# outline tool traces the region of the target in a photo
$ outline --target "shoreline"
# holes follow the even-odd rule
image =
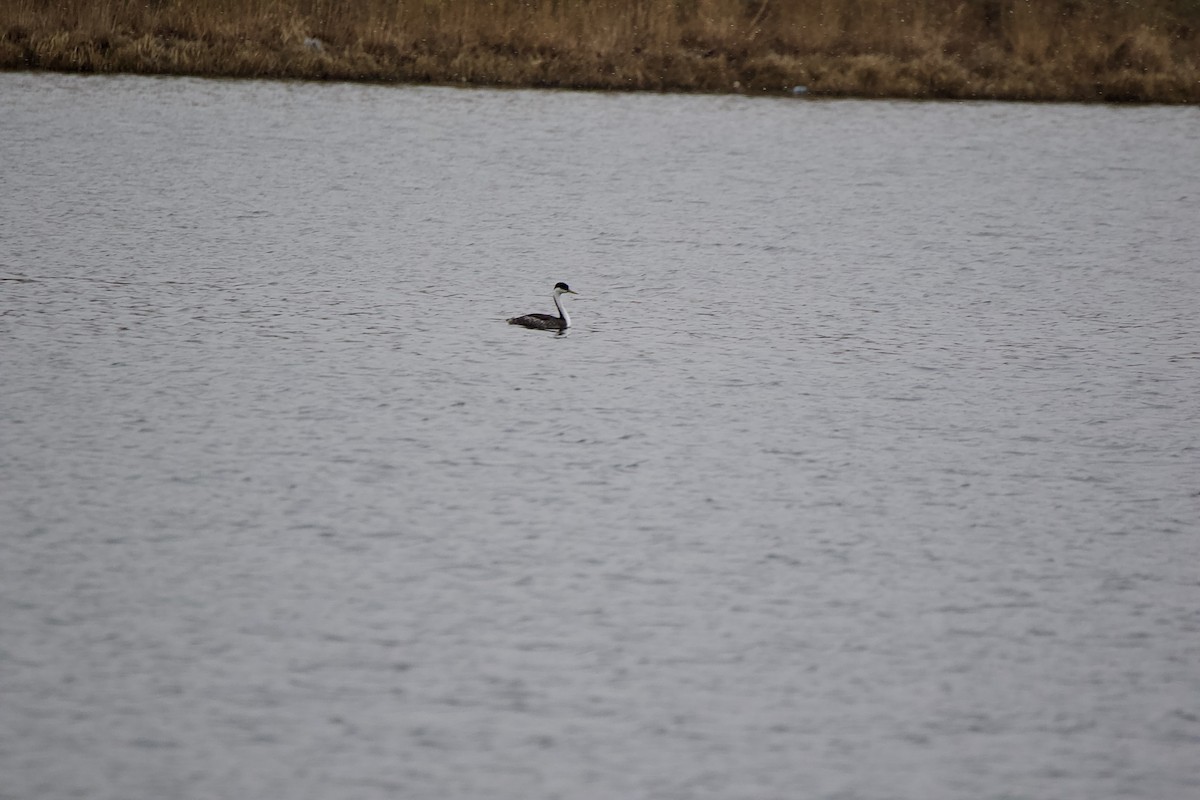
[[[15,0],[0,10],[0,70],[181,75],[210,77],[598,90],[782,95],[800,93],[815,97],[1200,104],[1200,3],[1156,0],[1134,9],[1113,0],[1052,0],[1035,8],[1021,0],[925,0],[887,4],[877,0],[826,0],[801,9],[767,0],[695,0],[672,3],[643,0],[496,0],[484,14],[473,0],[434,0],[409,4],[372,0],[162,0],[155,2],[65,0],[55,6],[38,0]]]

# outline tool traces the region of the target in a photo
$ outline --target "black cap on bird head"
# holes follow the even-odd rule
[[[566,283],[562,282],[558,282],[553,289],[574,294],[575,293]]]

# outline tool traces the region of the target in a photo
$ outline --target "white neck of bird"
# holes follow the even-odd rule
[[[558,310],[559,314],[563,321],[563,328],[570,327],[570,318],[568,313],[561,302],[560,298],[562,293],[557,291],[556,291],[553,296],[554,301]]]

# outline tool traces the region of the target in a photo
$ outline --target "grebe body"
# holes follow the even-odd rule
[[[553,292],[553,300],[560,315],[554,316],[546,314],[530,314],[508,319],[507,323],[532,329],[565,331],[572,324],[568,313],[563,306],[560,297],[565,294],[576,294],[566,283],[560,282],[555,285]]]

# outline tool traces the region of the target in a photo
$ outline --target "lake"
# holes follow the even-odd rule
[[[0,621],[0,798],[709,798],[720,799],[1184,798],[1200,790],[1200,109],[613,94],[0,73]],[[554,311],[550,289],[568,281],[573,325],[563,336],[505,325],[506,317]]]

